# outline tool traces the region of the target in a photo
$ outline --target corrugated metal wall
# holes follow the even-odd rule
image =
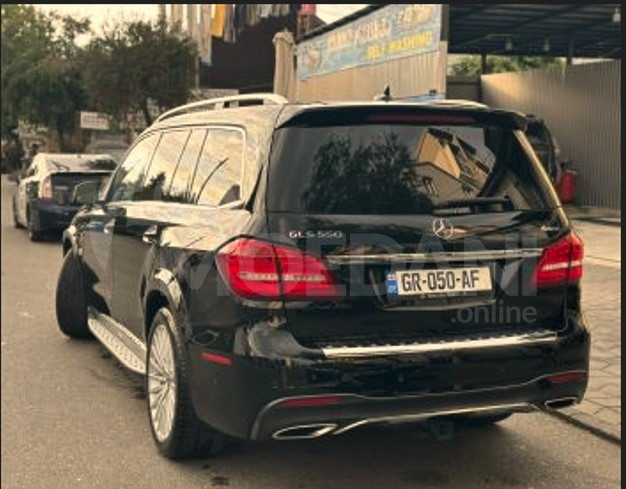
[[[511,109],[533,114],[544,119],[561,145],[562,157],[573,161],[572,167],[578,171],[578,191],[577,204],[582,205],[617,208],[621,207],[621,60],[576,65],[554,69],[485,75],[481,77],[483,102],[491,106]]]
[[[446,98],[451,99],[461,99],[470,100],[478,102],[480,99],[480,76],[461,76],[447,75]]]
[[[312,77],[305,81],[297,80],[297,100],[302,101],[331,100],[371,100],[376,95],[381,93],[385,86],[390,85],[392,97],[405,97],[423,95],[434,89],[439,93],[444,93],[446,84],[447,41],[440,41],[440,48],[438,52],[423,54],[344,70],[334,73]]]

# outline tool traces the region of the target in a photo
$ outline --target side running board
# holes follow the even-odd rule
[[[88,316],[88,327],[94,335],[124,366],[130,370],[145,376],[146,368],[146,348],[145,344],[120,324],[107,315],[99,313],[90,308]]]

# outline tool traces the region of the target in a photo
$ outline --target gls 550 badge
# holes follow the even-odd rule
[[[324,230],[318,231],[309,230],[299,231],[293,230],[295,231],[289,231],[288,236],[293,239],[316,238],[333,238],[331,239],[343,238],[344,235],[342,231],[328,231]]]

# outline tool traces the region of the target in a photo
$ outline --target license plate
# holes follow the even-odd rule
[[[413,296],[437,294],[453,294],[471,292],[492,291],[492,281],[489,267],[475,267],[471,268],[441,269],[435,270],[397,271],[387,275],[386,283],[387,293],[392,296]]]

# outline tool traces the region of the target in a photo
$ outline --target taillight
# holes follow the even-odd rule
[[[545,248],[538,264],[535,274],[535,286],[539,288],[546,287],[577,283],[582,278],[583,270],[583,242],[576,234],[572,232],[555,243]]]
[[[50,175],[46,176],[40,185],[39,194],[39,198],[42,200],[52,200],[53,198],[52,184]]]
[[[327,300],[339,297],[339,292],[330,272],[320,259],[294,248],[246,238],[242,238],[229,243],[217,253],[217,267],[225,282],[234,293],[243,298],[262,300]]]

